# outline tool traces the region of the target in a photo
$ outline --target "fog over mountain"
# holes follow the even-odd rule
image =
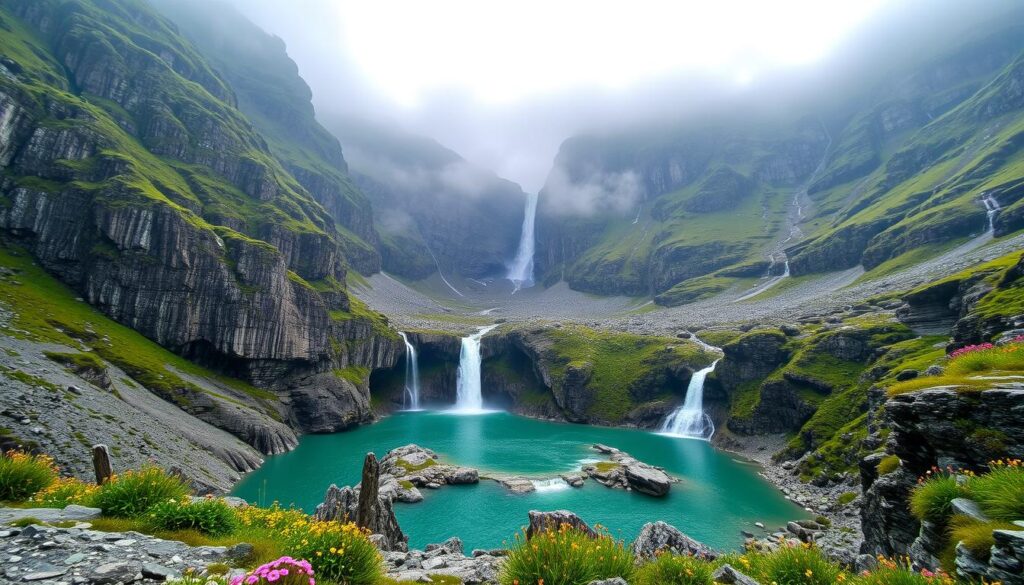
[[[384,122],[433,138],[472,161],[520,183],[529,192],[542,187],[560,143],[574,133],[698,113],[708,108],[784,99],[787,95],[842,89],[844,79],[857,79],[856,69],[873,60],[876,45],[885,47],[887,61],[896,60],[920,50],[923,43],[942,43],[951,30],[967,30],[1014,5],[1010,0],[991,0],[967,4],[942,0],[907,0],[887,4],[868,2],[844,9],[805,2],[772,3],[768,11],[758,3],[726,2],[717,10],[694,3],[642,3],[623,14],[593,6],[587,11],[551,10],[525,3],[512,15],[447,1],[424,10],[385,1],[374,11],[350,2],[307,0],[289,4],[266,0],[233,0],[240,10],[262,27],[282,38],[312,89],[320,118],[344,114]],[[389,79],[408,73],[419,64],[434,72],[434,83],[425,77],[389,85]],[[504,77],[513,82],[523,78],[525,87],[506,87],[499,82]],[[450,64],[422,62],[431,57],[448,59]],[[392,47],[395,55],[367,55]],[[397,70],[389,75],[378,70],[389,65]],[[901,50],[891,53],[893,37]],[[412,25],[404,21],[427,18]]]

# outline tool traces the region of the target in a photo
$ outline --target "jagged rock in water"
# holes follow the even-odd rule
[[[315,519],[322,520],[353,521],[358,517],[359,503],[359,489],[348,487],[339,488],[333,484],[327,490],[323,503],[319,504],[313,514]],[[366,520],[366,526],[375,534],[381,534],[384,538],[384,550],[401,551],[407,550],[408,537],[402,532],[394,513],[392,499],[385,497],[378,497],[377,506],[374,507],[374,516]]]
[[[632,546],[633,555],[639,559],[651,559],[663,552],[669,552],[674,554],[694,556],[708,560],[714,560],[719,554],[704,544],[689,537],[674,527],[662,521],[652,523],[648,523],[643,526]]]
[[[611,460],[616,465],[610,466],[591,464],[584,465],[582,471],[606,487],[635,490],[648,495],[659,497],[667,495],[672,484],[680,481],[666,473],[663,468],[653,466],[639,461],[627,453],[615,448],[600,444],[596,444],[592,447],[601,453],[609,455]]]
[[[532,510],[528,512],[529,521],[526,534],[527,539],[549,530],[557,531],[564,525],[584,533],[595,539],[599,535],[584,521],[575,514],[566,510],[560,510],[545,512]]]

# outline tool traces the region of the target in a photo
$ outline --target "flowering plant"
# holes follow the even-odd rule
[[[983,343],[981,344],[969,345],[960,348],[950,353],[948,358],[954,359],[962,355],[974,352],[988,350],[994,348],[993,343]]]
[[[277,585],[315,585],[314,572],[309,562],[305,560],[297,560],[289,556],[284,556],[276,560],[265,564],[247,574],[235,577],[230,581],[230,585],[251,585],[273,583]]]

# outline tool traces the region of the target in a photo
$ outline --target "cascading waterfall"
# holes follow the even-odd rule
[[[415,347],[409,340],[405,332],[398,332],[403,340],[406,349],[405,364],[405,385],[403,399],[403,409],[412,411],[420,410],[420,391],[418,361],[418,355]]]
[[[535,222],[538,199],[538,194],[529,194],[527,198],[520,240],[516,255],[508,270],[507,279],[513,283],[515,293],[522,288],[528,288],[534,284],[534,278],[533,274],[534,266],[535,236]]]
[[[709,440],[715,431],[713,422],[703,409],[703,394],[706,377],[713,371],[721,358],[714,361],[711,365],[694,373],[690,380],[683,405],[671,413],[664,422],[659,432],[673,436]],[[699,344],[704,348],[716,351],[722,351],[705,343],[694,336],[692,340]]]
[[[570,488],[571,487],[564,479],[560,478],[555,478],[540,480],[531,480],[536,492],[542,493],[562,491]]]
[[[482,337],[498,326],[496,324],[480,328],[477,333],[461,339],[460,361],[457,376],[457,393],[454,411],[463,414],[472,414],[485,412],[483,406],[481,383],[481,356],[480,347]]]
[[[989,228],[989,232],[994,233],[994,221],[995,217],[1001,208],[999,204],[992,195],[986,193],[982,195],[982,202],[986,209]]]

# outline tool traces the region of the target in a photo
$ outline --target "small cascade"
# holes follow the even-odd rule
[[[992,195],[986,193],[982,195],[981,201],[985,205],[988,222],[989,232],[994,234],[994,220],[1001,207]]]
[[[514,284],[514,292],[533,286],[534,282],[535,221],[538,201],[538,194],[529,194],[527,198],[520,240],[516,255],[508,270],[507,278]]]
[[[498,326],[492,325],[480,328],[475,334],[461,339],[460,361],[457,376],[457,394],[454,412],[465,414],[477,414],[485,412],[483,408],[481,374],[481,340],[484,335]]]
[[[420,403],[420,391],[418,361],[418,355],[415,347],[409,340],[405,332],[398,332],[404,342],[406,351],[405,362],[405,384],[403,398],[403,409],[412,411],[421,410]]]
[[[694,373],[690,379],[684,403],[667,417],[660,430],[661,433],[673,436],[709,440],[714,433],[715,429],[712,420],[703,410],[703,396],[705,381],[708,375],[713,371],[721,357],[709,366]],[[691,338],[706,349],[720,350],[701,341],[695,337]]]
[[[554,478],[542,480],[531,480],[536,492],[539,493],[544,493],[562,491],[570,488],[571,487],[564,479],[560,478]]]

